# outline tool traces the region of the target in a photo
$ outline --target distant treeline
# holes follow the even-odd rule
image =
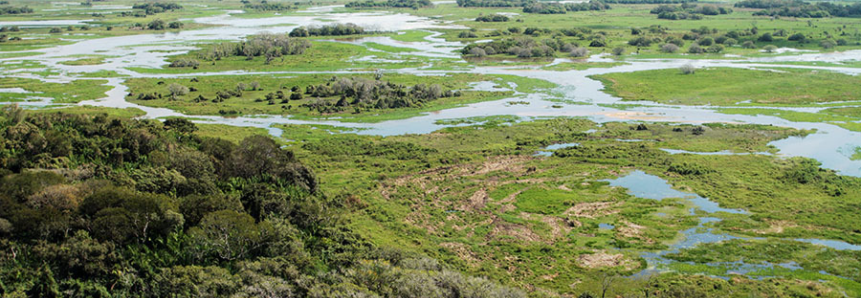
[[[534,2],[534,0],[456,0],[458,6],[463,7],[521,7],[525,6]]]
[[[286,34],[276,34],[265,33],[249,37],[247,41],[236,43],[223,43],[215,45],[208,50],[200,52],[199,57],[205,60],[219,60],[226,57],[233,56],[246,56],[248,61],[259,56],[265,56],[267,64],[276,58],[288,55],[298,55],[303,53],[306,49],[311,47],[311,43],[305,40],[289,38]]]
[[[702,19],[702,15],[712,15],[728,14],[732,13],[732,9],[723,7],[719,7],[712,5],[705,5],[699,6],[692,3],[684,3],[678,6],[668,5],[661,5],[655,8],[650,11],[651,14],[657,14],[659,19],[679,20],[690,19],[697,20]]]
[[[165,3],[155,2],[153,3],[144,3],[142,4],[136,3],[133,5],[133,9],[143,10],[149,15],[155,14],[167,11],[179,10],[183,8],[182,6],[176,3]]]
[[[0,15],[17,14],[22,14],[33,13],[34,11],[33,9],[28,7],[28,6],[19,7],[9,6],[2,6],[4,7],[0,7]]]
[[[262,11],[286,11],[295,9],[295,7],[289,4],[279,2],[271,3],[266,1],[262,1],[259,3],[252,3],[249,1],[241,1],[244,3],[244,7],[247,9]]]
[[[289,33],[290,38],[291,37],[326,36],[337,36],[361,34],[365,33],[365,30],[360,26],[350,23],[345,24],[335,24],[316,27],[304,27],[304,26],[296,28]]]
[[[480,16],[476,18],[476,21],[481,22],[505,22],[509,21],[510,18],[504,15],[498,14],[493,14],[491,15],[486,15]]]
[[[523,12],[528,13],[551,14],[564,14],[569,11],[573,12],[582,11],[598,11],[611,9],[609,5],[597,0],[592,0],[587,3],[555,3],[535,2],[528,4],[523,8]]]
[[[604,0],[604,2],[612,4],[667,4],[682,3],[697,2],[697,0]]]
[[[457,0],[457,4],[462,7],[523,7],[523,11],[527,13],[554,14],[563,14],[569,11],[593,11],[610,9],[610,6],[601,1],[593,0],[586,3],[554,3],[540,2],[533,0]]]
[[[430,7],[434,4],[429,0],[390,0],[383,2],[376,2],[372,0],[368,0],[366,1],[356,1],[347,3],[345,6],[349,8],[375,8],[380,7],[384,8],[388,7],[393,8],[409,8],[416,9],[424,7]]]
[[[813,4],[796,0],[745,0],[735,4],[735,7],[744,8],[759,8],[764,10],[754,13],[754,15],[763,16],[803,17],[808,18],[841,17],[856,17],[861,16],[861,3],[857,3],[849,5],[838,4],[823,2],[818,2]]]

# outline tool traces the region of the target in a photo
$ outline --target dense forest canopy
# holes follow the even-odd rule
[[[294,29],[289,33],[289,37],[328,36],[333,36],[354,35],[366,33],[365,32],[364,28],[352,23],[341,24],[335,24],[311,27],[307,27],[301,26]]]
[[[599,11],[611,9],[610,5],[604,3],[598,0],[592,0],[587,3],[551,3],[535,2],[525,5],[522,12],[528,13],[551,14],[565,14],[566,12],[589,11]]]
[[[0,294],[5,297],[103,297],[132,296],[259,297],[266,294],[281,297],[353,297],[386,296],[423,297],[428,291],[448,297],[525,297],[522,292],[499,286],[485,279],[464,276],[432,260],[401,252],[376,249],[343,226],[342,210],[348,208],[344,200],[320,194],[314,173],[268,136],[251,136],[236,144],[220,139],[196,137],[196,124],[179,118],[157,121],[58,113],[32,114],[12,105],[0,111],[0,283]]]
[[[302,105],[310,110],[316,110],[321,113],[334,113],[350,108],[354,109],[367,108],[381,109],[417,107],[434,100],[445,97],[454,97],[462,95],[460,91],[445,90],[438,84],[431,85],[419,84],[408,86],[385,81],[378,78],[374,80],[354,77],[349,78],[341,77],[334,77],[324,84],[307,86],[304,93],[319,100]],[[328,97],[340,98],[336,101],[319,99]],[[290,96],[295,97],[296,93]]]
[[[389,0],[382,2],[378,2],[371,0],[364,1],[355,1],[347,3],[345,6],[349,8],[377,8],[384,7],[399,8],[407,8],[418,9],[424,7],[432,7],[433,3],[429,0]]]
[[[823,2],[810,3],[798,0],[745,0],[735,4],[735,7],[746,8],[758,8],[763,10],[756,12],[755,15],[816,18],[833,17],[856,17],[861,16],[861,3],[847,4],[839,4]]]
[[[246,41],[237,43],[223,43],[212,46],[208,51],[204,51],[199,54],[199,58],[205,60],[219,60],[226,57],[233,56],[244,56],[248,60],[253,60],[254,57],[264,56],[267,63],[276,58],[292,55],[300,55],[304,53],[306,49],[311,48],[311,43],[306,40],[290,38],[287,34],[281,34],[263,33],[249,37]]]
[[[27,6],[18,7],[10,6],[0,6],[0,15],[21,14],[27,14],[32,13],[35,11],[33,9]]]
[[[522,7],[534,2],[534,0],[457,0],[458,6],[463,7]]]
[[[247,0],[243,0],[244,6],[247,9],[255,10],[260,11],[286,11],[295,9],[295,7],[289,4],[281,2],[273,2],[271,3],[267,1],[263,0],[258,3],[254,3]]]

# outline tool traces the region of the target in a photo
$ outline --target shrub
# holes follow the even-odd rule
[[[157,19],[148,23],[147,28],[151,30],[164,30],[165,28],[165,23],[163,20]]]
[[[725,48],[721,45],[716,44],[711,46],[706,50],[710,53],[721,53],[724,49]]]
[[[173,83],[168,86],[168,90],[171,95],[172,100],[176,100],[178,96],[180,96],[188,94],[189,90],[190,89],[182,85],[175,83]]]
[[[667,53],[675,53],[679,50],[679,46],[676,45],[671,43],[668,43],[661,46],[661,51]]]
[[[768,45],[763,48],[766,53],[774,53],[777,49],[777,47],[773,45]]]
[[[487,55],[487,54],[485,50],[479,47],[475,47],[470,50],[470,55],[472,56],[479,57],[483,57]]]
[[[624,54],[625,53],[625,49],[621,47],[617,47],[612,50],[613,55],[620,56]]]
[[[753,49],[757,48],[755,44],[751,41],[745,41],[742,45],[743,48],[748,49]]]
[[[181,58],[176,60],[172,61],[169,67],[175,67],[179,68],[184,67],[198,67],[200,63],[198,62],[200,61],[193,59]]]
[[[693,54],[697,54],[704,53],[705,51],[704,49],[697,44],[695,43],[690,46],[688,52]]]
[[[682,65],[679,69],[681,73],[685,75],[694,74],[696,70],[696,69],[693,65],[689,64],[684,64],[686,65]]]
[[[574,48],[570,53],[571,56],[574,57],[585,57],[589,55],[589,51],[587,48],[583,47],[577,47],[579,48]]]
[[[789,41],[794,41],[803,42],[806,40],[806,36],[804,34],[800,33],[795,33],[797,34],[794,34],[789,37],[788,38]]]

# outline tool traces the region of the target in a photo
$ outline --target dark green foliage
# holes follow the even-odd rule
[[[856,17],[861,15],[861,4],[837,4],[825,2],[820,2],[813,4],[799,0],[747,0],[735,3],[735,7],[752,8],[764,9],[753,14],[756,15],[793,17],[816,18],[821,18],[834,16],[837,17]]]
[[[164,30],[166,27],[166,22],[162,20],[158,19],[156,19],[147,24],[147,29],[152,30]]]
[[[218,139],[201,139],[193,134],[198,128],[189,120],[173,118],[164,122],[57,113],[30,114],[10,105],[0,112],[0,247],[0,274],[4,295],[57,297],[66,295],[91,297],[126,296],[216,296],[234,294],[255,297],[271,291],[284,294],[296,293],[299,278],[315,284],[327,282],[306,274],[331,266],[351,266],[367,245],[341,224],[340,203],[316,193],[317,183],[312,172],[272,139],[262,136],[247,138],[239,145]],[[308,254],[306,250],[329,251],[325,256]]]
[[[238,43],[223,43],[215,45],[208,51],[201,51],[199,55],[200,59],[211,61],[220,59],[231,56],[244,56],[248,60],[252,60],[256,57],[264,56],[267,63],[276,58],[288,55],[302,55],[311,45],[310,41],[290,38],[287,34],[279,34],[264,33],[249,37],[247,41]]]
[[[345,24],[339,24],[327,25],[316,27],[298,27],[292,30],[289,34],[290,37],[326,36],[336,36],[351,35],[364,34],[365,30],[360,26],[350,23]]]
[[[688,3],[684,3],[678,6],[670,5],[661,5],[655,8],[650,11],[651,14],[657,14],[659,19],[680,20],[688,19],[695,20],[702,19],[702,15],[711,15],[728,14],[732,13],[732,8],[720,7],[712,5],[705,5],[699,6],[696,4]]]
[[[564,14],[569,11],[575,12],[580,11],[600,11],[610,9],[609,5],[597,0],[592,0],[587,3],[567,3],[563,4],[557,3],[549,3],[535,2],[525,5],[522,11],[528,13],[551,14]]]
[[[493,14],[491,15],[486,15],[480,16],[476,18],[476,21],[481,22],[505,22],[509,21],[510,18],[504,15],[497,14]]]
[[[429,0],[388,0],[384,2],[376,2],[372,0],[368,0],[364,1],[355,1],[347,3],[345,6],[349,8],[385,8],[389,7],[394,8],[407,8],[418,9],[424,7],[432,7],[433,3]]]
[[[176,3],[147,2],[141,4],[135,3],[132,8],[136,10],[143,10],[144,15],[153,15],[159,13],[165,12],[166,11],[170,11],[179,10],[183,8],[182,6]]]
[[[668,169],[669,172],[673,172],[682,175],[702,175],[714,172],[714,171],[702,165],[698,164],[684,162],[682,163],[675,163],[671,165]]]
[[[261,11],[285,11],[294,10],[296,7],[286,3],[278,2],[274,2],[270,3],[264,0],[257,3],[245,2],[244,7],[247,9]]]
[[[3,6],[1,7],[0,8],[0,15],[6,15],[23,14],[27,14],[32,13],[35,11],[33,9],[28,7],[28,6],[17,7],[11,6]]]
[[[458,6],[463,7],[522,7],[534,2],[531,0],[457,0]]]
[[[422,106],[424,103],[443,98],[460,96],[460,92],[442,89],[441,85],[435,84],[431,85],[419,84],[412,86],[407,86],[377,79],[374,80],[356,77],[346,78],[332,77],[327,83],[314,86],[308,86],[305,90],[305,94],[318,99],[301,105],[303,107],[323,113],[332,113],[346,110],[350,107],[372,109],[406,108]],[[285,99],[283,94],[271,93],[266,99],[274,98]],[[302,98],[300,92],[294,92],[288,97],[293,100]],[[336,101],[320,99],[330,97],[341,97]]]

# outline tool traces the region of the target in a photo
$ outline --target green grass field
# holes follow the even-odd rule
[[[628,101],[644,100],[670,104],[726,106],[751,103],[749,105],[806,105],[842,101],[860,101],[859,95],[861,88],[856,82],[858,77],[824,71],[795,70],[789,69],[763,70],[752,70],[729,68],[697,69],[695,74],[686,75],[675,69],[606,74],[594,77],[605,83],[607,91]]]

